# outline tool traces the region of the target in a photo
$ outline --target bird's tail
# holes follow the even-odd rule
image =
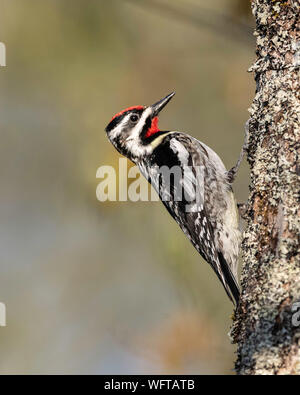
[[[235,305],[238,306],[240,297],[240,291],[236,279],[231,270],[222,253],[218,251],[218,256],[222,272],[224,279],[220,278],[227,294],[233,303],[235,302]],[[233,300],[234,297],[234,302]]]

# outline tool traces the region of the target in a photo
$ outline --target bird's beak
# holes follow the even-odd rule
[[[157,116],[160,112],[166,105],[171,99],[175,94],[175,92],[172,92],[164,98],[160,100],[151,106],[150,106],[152,109],[152,116],[153,118]]]

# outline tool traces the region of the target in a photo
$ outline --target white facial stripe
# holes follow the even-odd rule
[[[127,141],[132,140],[138,141],[139,136],[142,130],[145,123],[145,121],[152,112],[152,111],[151,107],[148,107],[143,113],[140,119],[136,125],[132,130],[129,137],[128,137]]]
[[[113,139],[122,132],[123,127],[128,120],[130,116],[130,114],[127,114],[122,120],[110,133],[111,138]]]

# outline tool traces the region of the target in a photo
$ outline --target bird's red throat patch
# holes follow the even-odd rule
[[[148,129],[145,135],[145,138],[148,138],[160,131],[160,129],[158,127],[158,117],[156,117],[152,119],[151,127]]]

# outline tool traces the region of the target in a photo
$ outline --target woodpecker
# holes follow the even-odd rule
[[[158,115],[175,94],[174,92],[154,104],[149,106],[138,106],[130,107],[116,114],[105,129],[109,140],[119,152],[138,166],[141,172],[155,189],[166,208],[199,253],[210,265],[221,282],[230,300],[238,305],[240,295],[237,277],[238,259],[240,236],[237,207],[231,184],[238,168],[233,168],[228,172],[219,156],[209,147],[188,134],[176,131],[163,131],[158,128]]]

